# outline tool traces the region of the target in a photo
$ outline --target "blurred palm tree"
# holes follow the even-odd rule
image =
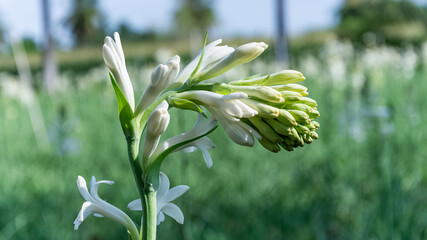
[[[192,31],[197,31],[203,35],[207,29],[215,23],[215,15],[212,6],[212,1],[206,0],[181,0],[181,6],[175,14],[175,19],[181,33],[189,34]]]
[[[277,33],[275,51],[276,59],[279,63],[282,69],[284,67],[289,67],[288,43],[287,39],[286,16],[286,1],[284,0],[276,0],[276,23]]]
[[[42,11],[43,23],[44,36],[43,57],[43,74],[44,84],[48,91],[51,92],[55,90],[58,86],[58,81],[57,64],[54,52],[55,45],[53,39],[51,25],[51,21],[50,4],[49,0],[41,0]]]
[[[66,20],[65,24],[70,27],[73,34],[75,38],[75,45],[82,45],[94,43],[103,39],[105,35],[105,16],[101,13],[97,7],[97,0],[74,0],[74,6]]]
[[[183,37],[188,37],[190,41],[190,47],[191,55],[195,56],[197,53],[205,33],[211,25],[212,26],[215,22],[215,14],[212,7],[212,0],[181,0],[180,8],[176,11],[175,16],[175,21],[178,29],[177,34]]]

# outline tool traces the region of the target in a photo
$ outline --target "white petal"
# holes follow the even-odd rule
[[[172,203],[169,203],[165,205],[161,210],[163,213],[171,217],[177,221],[178,223],[183,224],[184,222],[184,216],[181,210],[176,205]]]
[[[103,57],[105,64],[111,69],[109,70],[113,70],[117,71],[118,65],[118,64],[111,49],[111,47],[105,44],[104,43],[102,54],[103,52]]]
[[[87,201],[85,202],[84,202],[80,211],[74,222],[74,230],[77,230],[79,226],[87,217],[88,216],[93,213],[92,203]]]
[[[157,194],[156,195],[158,200],[161,200],[168,191],[170,186],[170,183],[168,178],[165,173],[160,172],[159,186],[157,190]]]
[[[248,125],[242,122],[230,123],[223,123],[220,121],[221,124],[229,137],[235,142],[240,145],[247,146],[252,146],[254,145],[254,141],[253,137],[249,131],[247,130],[245,126],[247,126],[250,128]]]
[[[242,122],[240,122],[239,125],[240,125],[253,135],[253,136],[259,140],[263,139],[262,138],[262,137],[257,131],[247,124]]]
[[[102,201],[99,197],[97,192],[98,190],[99,185],[103,183],[110,185],[114,184],[114,182],[112,181],[104,180],[96,182],[96,180],[94,176],[93,176],[90,183],[91,193],[91,195],[94,199]]]
[[[164,85],[163,88],[163,90],[170,86],[171,83],[174,82],[179,72],[180,67],[179,69],[180,57],[177,55],[175,55],[175,56],[168,60],[166,64],[169,68],[169,71],[167,75],[167,80]]]
[[[103,215],[96,213],[92,214],[96,217],[103,218],[101,217],[105,217]]]
[[[201,149],[205,162],[208,168],[211,168],[213,164],[213,162],[209,152],[205,149]]]
[[[229,55],[234,51],[234,48],[226,46],[218,46],[214,47],[214,49],[205,53],[204,58],[200,66],[200,70],[203,70],[207,69],[211,67],[218,62]]]
[[[190,147],[187,147],[181,150],[185,153],[190,153],[195,151],[199,148],[192,146],[188,146]]]
[[[242,111],[243,112],[242,117],[245,118],[250,118],[255,116],[259,113],[258,112],[245,104],[239,100],[234,100],[235,104],[239,106],[239,107]]]
[[[116,31],[114,34],[114,39],[117,47],[117,51],[118,55],[119,56],[121,61],[124,63],[125,61],[124,54],[120,38],[119,34]]]
[[[92,198],[88,191],[86,182],[84,178],[80,176],[78,176],[77,181],[77,186],[79,191],[83,197],[86,201],[90,201]]]
[[[185,185],[178,185],[180,186],[176,186],[169,190],[167,194],[164,196],[163,201],[166,202],[170,202],[174,200],[182,195],[187,191],[189,190],[189,187]]]
[[[164,215],[160,210],[157,215],[157,225],[158,225],[165,220],[165,216]]]
[[[137,200],[134,200],[128,204],[127,208],[130,210],[135,211],[142,211],[142,204],[140,199],[135,199]]]
[[[180,82],[184,83],[190,76],[196,67],[200,59],[202,51],[200,51],[196,57],[184,68],[178,76],[176,80],[176,82]],[[205,46],[205,53],[209,53],[214,47],[222,42],[221,38]]]
[[[239,99],[248,98],[248,95],[246,93],[240,92],[236,92],[232,93],[222,96],[222,99],[225,101],[227,101],[235,99]]]

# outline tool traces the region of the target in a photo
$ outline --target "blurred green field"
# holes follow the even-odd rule
[[[210,152],[215,163],[211,169],[207,168],[199,151],[189,154],[175,153],[166,160],[162,171],[168,174],[172,186],[183,184],[190,186],[190,191],[175,201],[185,215],[185,223],[181,226],[168,217],[158,228],[158,239],[214,240],[231,239],[427,239],[427,147],[427,128],[423,125],[427,117],[427,81],[427,71],[417,64],[412,74],[401,74],[403,70],[391,64],[373,69],[358,66],[363,60],[357,63],[338,58],[338,63],[345,62],[344,78],[335,76],[329,69],[337,69],[330,57],[321,53],[316,59],[316,71],[309,69],[309,56],[295,61],[297,68],[306,74],[307,79],[303,84],[309,88],[310,96],[319,103],[320,119],[319,140],[293,152],[269,153],[258,144],[253,149],[235,145],[219,127],[210,137],[218,147]],[[127,158],[125,142],[119,125],[113,91],[106,78],[106,72],[103,68],[98,75],[74,76],[69,79],[79,83],[68,87],[62,92],[51,95],[42,92],[38,94],[45,123],[52,143],[50,148],[38,148],[32,131],[27,109],[20,101],[2,93],[0,100],[0,239],[127,239],[124,228],[108,219],[88,217],[77,231],[73,231],[73,222],[84,201],[75,184],[78,174],[88,179],[93,175],[99,180],[105,179],[115,181],[114,185],[100,187],[100,197],[124,210],[129,202],[137,198],[137,193]],[[196,116],[193,112],[171,110],[172,119],[165,137],[181,133],[193,125]],[[249,72],[264,68],[254,64],[248,66]],[[126,211],[137,222],[139,214]],[[356,81],[356,69],[363,79],[361,83]],[[81,82],[93,78],[100,78],[90,83]],[[130,70],[131,76],[137,71]]]

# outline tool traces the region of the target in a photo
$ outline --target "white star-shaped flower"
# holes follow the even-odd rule
[[[84,202],[80,211],[77,217],[74,222],[74,229],[77,230],[82,222],[91,214],[100,217],[106,217],[111,219],[125,226],[130,233],[133,239],[139,239],[139,235],[138,231],[131,218],[125,213],[118,208],[108,203],[100,198],[97,193],[98,188],[101,183],[111,185],[115,182],[106,180],[100,181],[96,181],[95,177],[92,177],[90,184],[90,194],[88,190],[86,182],[84,178],[78,175],[77,184],[78,188],[81,194],[86,201]]]
[[[170,189],[169,190],[170,184],[168,177],[164,173],[160,172],[159,188],[158,188],[156,196],[157,212],[157,225],[164,221],[165,217],[164,214],[168,215],[177,221],[178,223],[183,224],[184,220],[184,216],[182,212],[179,207],[172,203],[171,202],[185,193],[190,187],[183,185],[176,186]],[[142,211],[141,199],[137,199],[128,204],[128,209],[136,211]]]

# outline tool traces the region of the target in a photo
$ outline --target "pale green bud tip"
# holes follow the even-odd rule
[[[241,47],[236,48],[233,54],[235,58],[241,59],[239,60],[243,62],[247,62],[251,61],[260,55],[268,46],[266,43],[262,42],[252,42],[239,46]]]
[[[268,82],[269,85],[273,85],[288,84],[297,82],[305,80],[305,78],[302,73],[294,70],[284,70],[270,75],[270,78]]]
[[[241,64],[245,64],[251,61],[260,55],[268,46],[268,45],[262,42],[253,42],[251,43],[245,44],[237,48],[227,56],[221,59],[221,60],[209,67],[205,67],[205,69],[201,72],[196,75],[193,80],[197,82],[203,81],[220,75],[237,66]]]
[[[280,92],[272,88],[265,86],[238,86],[228,85],[226,86],[234,92],[243,92],[247,94],[248,96],[253,97],[264,100],[268,102],[275,103],[281,103],[285,101]]]

